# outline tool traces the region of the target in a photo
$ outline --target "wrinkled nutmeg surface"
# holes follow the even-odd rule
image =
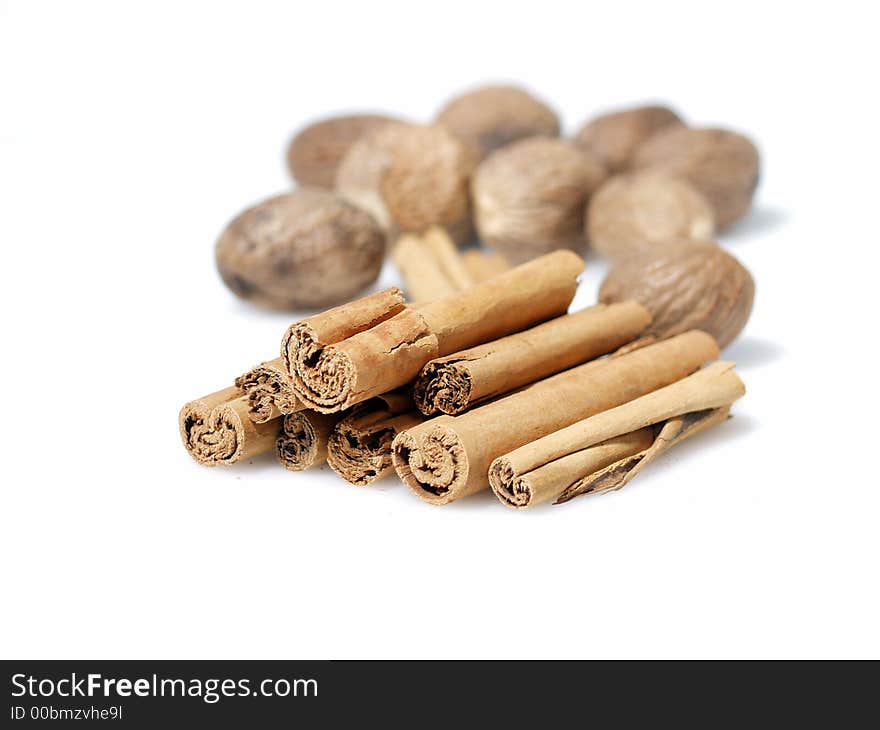
[[[668,337],[693,329],[703,330],[714,337],[722,348],[731,342],[745,326],[752,308],[755,287],[751,275],[737,260],[714,243],[708,242],[681,241],[667,245],[662,249],[639,252],[613,267],[600,288],[599,299],[603,304],[635,300],[650,310],[653,320],[646,332],[660,338]]]
[[[560,125],[558,116],[552,109],[521,88],[501,85],[482,87],[463,94],[453,99],[439,112],[436,121],[475,149],[482,158],[499,148],[523,138],[534,136],[544,136],[555,137],[559,135]]]
[[[685,180],[647,171],[639,173],[615,176],[604,183],[591,198],[587,214],[587,236],[591,246],[608,260],[620,260],[639,250],[660,247],[676,239],[709,240],[714,232],[714,215],[710,205],[703,195]]]
[[[353,145],[340,166],[337,176],[337,191],[341,196],[372,214],[392,237],[403,232],[421,233],[433,225],[444,227],[458,243],[467,240],[472,232],[468,184],[477,159],[468,146],[443,127],[398,123],[385,126],[363,137]]]
[[[678,115],[672,110],[662,106],[642,106],[604,114],[591,120],[582,127],[575,138],[576,144],[589,151],[611,172],[619,172],[628,169],[634,151],[640,144],[659,131],[671,126],[678,127],[684,124]]]
[[[313,188],[304,188],[290,193],[271,198],[245,211],[230,222],[216,244],[216,264],[224,282],[237,296],[268,306],[284,309],[326,307],[346,301],[378,278],[385,251],[385,236],[376,222],[366,213],[345,202],[330,192]]]
[[[482,240],[515,264],[556,249],[567,248],[578,251],[584,248],[584,219],[587,200],[605,177],[604,168],[593,158],[570,142],[560,139],[534,137],[513,143],[491,154],[478,168],[473,181],[473,195],[477,228]]]
[[[300,130],[292,139],[287,149],[287,162],[292,176],[300,185],[320,187],[330,189],[334,187],[338,167],[345,155],[354,143],[364,135],[389,123],[396,121],[389,117],[378,115],[354,115],[330,118],[318,121]]]
[[[649,168],[686,179],[704,194],[714,209],[717,229],[722,230],[741,218],[749,209],[759,177],[759,154],[753,143],[742,135],[722,129],[695,129],[677,127],[658,132],[637,148],[633,158],[633,167],[640,169]]]

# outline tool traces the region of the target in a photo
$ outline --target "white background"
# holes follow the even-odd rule
[[[0,655],[11,658],[662,657],[878,657],[877,370],[878,174],[877,49],[869,3],[560,3],[433,3],[0,3],[0,225],[2,247],[3,360]],[[447,96],[475,83],[501,79],[524,83],[559,109],[569,134],[598,110],[647,99],[668,100],[696,124],[721,124],[749,132],[761,146],[764,168],[754,211],[721,242],[753,271],[758,291],[752,320],[725,356],[738,361],[749,391],[730,422],[676,449],[620,493],[522,513],[506,510],[487,493],[441,509],[422,503],[392,478],[365,490],[346,485],[327,470],[291,475],[267,457],[228,469],[199,468],[180,446],[175,418],[182,402],[224,386],[243,369],[274,355],[290,316],[266,313],[232,298],[213,271],[212,245],[220,230],[241,208],[289,186],[282,154],[290,133],[313,117],[349,109],[380,109],[427,121]],[[592,256],[575,306],[593,302],[605,266]]]

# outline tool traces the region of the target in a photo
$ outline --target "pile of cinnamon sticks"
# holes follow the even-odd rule
[[[421,236],[403,235],[393,253],[413,304],[394,286],[292,324],[282,338],[280,356],[246,371],[232,386],[186,404],[179,415],[181,437],[191,456],[204,465],[232,464],[274,449],[281,464],[294,472],[327,462],[345,481],[363,487],[395,471],[412,492],[431,504],[444,504],[489,488],[503,504],[518,509],[621,488],[652,460],[680,441],[726,420],[731,404],[745,392],[732,363],[718,362],[719,349],[711,336],[694,330],[657,342],[641,336],[652,321],[647,309],[634,302],[595,306],[567,315],[584,262],[575,254],[561,249],[511,269],[503,260],[476,252],[460,253],[443,232],[435,228]]]

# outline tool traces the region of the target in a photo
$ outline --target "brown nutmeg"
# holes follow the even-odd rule
[[[467,240],[472,232],[468,185],[476,160],[473,153],[464,143],[443,127],[397,123],[388,125],[365,136],[354,145],[344,159],[337,174],[337,190],[340,195],[372,214],[392,237],[402,232],[420,233],[434,225],[445,228],[458,243]]]
[[[684,124],[680,117],[671,109],[661,106],[641,106],[603,114],[591,120],[584,125],[575,137],[575,142],[590,152],[612,172],[621,172],[629,167],[632,154],[639,145],[659,131],[668,127],[680,127]]]
[[[660,247],[675,239],[709,240],[714,232],[714,218],[712,208],[703,195],[685,180],[650,171],[613,176],[603,184],[590,199],[587,215],[587,238],[592,247],[609,260],[619,260],[641,249]]]
[[[384,234],[378,224],[366,213],[349,204],[330,192],[315,188],[304,188],[268,199],[242,213],[230,222],[216,244],[216,263],[224,283],[238,296],[268,306],[284,309],[314,308],[336,305],[350,298],[377,279],[383,260],[386,242]]]
[[[352,145],[365,134],[396,120],[380,115],[355,115],[329,118],[312,123],[298,132],[290,142],[287,152],[287,162],[292,176],[300,185],[333,188],[339,164]]]
[[[648,168],[685,178],[706,196],[714,210],[717,230],[722,230],[741,218],[748,211],[759,177],[759,153],[752,142],[741,134],[721,129],[695,129],[676,127],[659,132],[639,146],[633,157],[633,168]]]
[[[476,223],[480,238],[512,262],[521,262],[556,249],[565,248],[579,250],[584,247],[584,215],[587,200],[605,177],[605,170],[597,161],[570,142],[560,139],[534,137],[516,142],[495,152],[479,165],[472,184]]]
[[[614,266],[603,282],[599,294],[600,303],[610,303],[634,300],[646,307],[654,317],[646,333],[662,339],[693,329],[702,330],[712,335],[721,347],[727,346],[740,332],[749,318],[754,296],[754,283],[750,274],[737,260],[714,243],[708,242],[680,241],[669,244],[661,250],[642,251]]]
[[[523,138],[534,136],[558,136],[560,129],[559,117],[553,110],[523,89],[512,86],[485,86],[455,97],[439,112],[436,122],[445,127],[474,148],[482,158],[499,148]]]

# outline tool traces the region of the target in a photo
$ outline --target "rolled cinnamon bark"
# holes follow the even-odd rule
[[[366,486],[385,476],[393,471],[391,448],[393,439],[399,432],[423,422],[424,418],[416,411],[410,397],[404,391],[395,391],[355,406],[350,413],[336,425],[329,437],[327,460],[330,467],[345,480],[357,486]]]
[[[457,416],[442,415],[399,434],[393,442],[393,462],[398,475],[418,496],[433,504],[444,504],[488,488],[488,468],[493,460],[523,445],[594,414],[609,409],[681,379],[718,356],[718,346],[710,336],[700,331],[692,331],[618,357],[596,360],[540,381],[517,392]]]
[[[562,316],[521,332],[429,362],[422,370],[413,387],[414,402],[420,411],[429,416],[439,412],[454,415],[487,400],[612,351],[633,340],[647,327],[651,320],[649,311],[635,301],[608,306],[600,304],[576,313]]]
[[[609,445],[609,439],[618,439],[668,420],[689,414],[727,407],[746,392],[742,382],[733,370],[734,363],[716,362],[706,368],[678,381],[615,407],[593,415],[524,445],[494,460],[489,469],[489,481],[496,496],[507,506],[522,507],[556,498],[576,482],[620,459],[645,451],[654,440],[651,433],[649,443],[636,444],[633,453],[623,453],[606,464],[597,464],[589,450],[599,444]]]
[[[462,259],[465,267],[468,271],[474,283],[479,283],[506,271],[510,268],[509,263],[501,256],[497,254],[493,254],[482,250],[473,249],[463,252]]]
[[[411,381],[428,361],[521,330],[565,312],[577,288],[577,277],[583,269],[583,261],[571,251],[557,251],[529,262],[471,288],[425,304],[416,309],[405,309],[367,329],[358,329],[342,338],[343,327],[327,333],[321,325],[322,314],[291,326],[282,344],[282,351],[297,394],[307,407],[323,412],[338,411],[399,387]]]
[[[236,387],[230,387],[185,404],[179,415],[179,428],[185,448],[196,461],[206,466],[227,465],[252,457],[271,450],[281,425],[280,418],[257,424],[250,419],[248,401]]]
[[[465,266],[458,248],[445,230],[435,226],[427,230],[422,238],[425,247],[432,257],[438,264],[445,277],[457,291],[467,289],[476,283]]]
[[[430,254],[421,238],[413,234],[403,234],[393,248],[392,257],[403,278],[405,289],[411,301],[428,301],[448,295],[458,290],[457,286],[446,276],[435,257]]]
[[[575,482],[559,495],[554,503],[560,504],[582,494],[597,494],[620,489],[630,482],[642,469],[667,450],[690,437],[726,421],[729,417],[729,406],[719,408],[693,412],[669,419],[653,428],[653,440],[649,448],[622,459],[594,472],[585,471],[586,476]]]
[[[280,416],[298,411],[305,407],[296,395],[283,359],[279,358],[262,363],[236,378],[235,385],[247,396],[249,417],[256,423],[264,423]]]
[[[323,414],[308,410],[303,410],[284,416],[281,432],[275,443],[277,457],[282,466],[292,471],[300,471],[324,463],[327,458],[327,448],[330,434],[345,413]]]

